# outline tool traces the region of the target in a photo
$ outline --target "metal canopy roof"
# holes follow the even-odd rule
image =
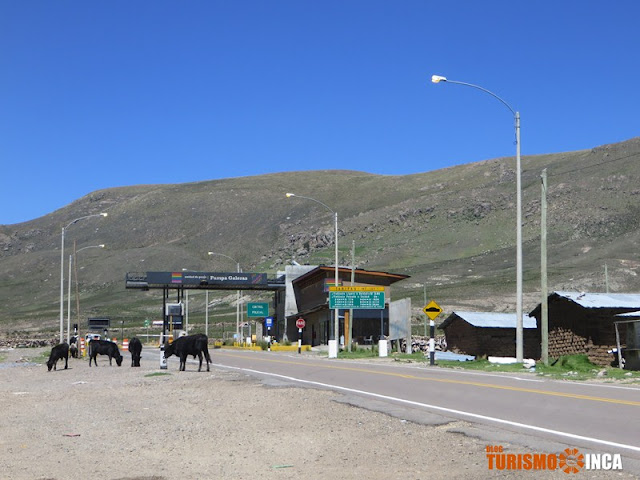
[[[196,272],[189,271],[185,272],[130,272],[126,274],[125,282],[127,289],[186,289],[211,290],[255,290],[272,291],[283,290],[285,286],[285,276],[271,277],[264,273],[228,272]]]
[[[410,275],[399,274],[387,272],[366,270],[359,268],[355,268],[354,273],[356,277],[373,277],[385,280],[389,285],[398,281],[410,278]],[[296,278],[293,282],[297,284],[315,276],[328,274],[329,278],[335,274],[335,266],[321,265]],[[338,270],[339,274],[351,275],[351,267],[338,266]]]

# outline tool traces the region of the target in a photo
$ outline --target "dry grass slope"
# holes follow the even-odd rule
[[[186,269],[234,272],[236,264],[222,257],[207,257],[206,251],[217,251],[238,260],[244,271],[274,272],[293,259],[300,263],[333,263],[333,218],[330,212],[314,202],[284,196],[285,191],[320,199],[339,213],[341,263],[350,264],[352,241],[356,248],[355,264],[364,268],[404,273],[412,276],[394,289],[394,299],[412,296],[417,307],[422,304],[423,288],[447,310],[455,308],[513,311],[515,293],[515,175],[513,158],[501,158],[412,175],[384,176],[352,171],[305,171],[173,185],[145,185],[101,190],[90,194],[46,216],[22,224],[0,226],[0,304],[5,313],[0,320],[0,330],[56,329],[58,314],[61,227],[76,218],[101,211],[109,211],[109,217],[83,220],[67,230],[66,253],[70,253],[74,240],[79,248],[104,242],[107,250],[91,249],[79,253],[79,279],[83,318],[91,314],[110,315],[118,322],[134,323],[159,316],[159,293],[124,290],[125,272]],[[541,170],[548,169],[548,221],[549,289],[604,290],[604,263],[607,267],[611,291],[640,292],[638,251],[640,215],[639,137],[622,143],[575,152],[523,157],[523,211],[525,308],[533,308],[539,300]],[[222,293],[211,296],[218,299],[217,319],[235,319],[234,297]],[[194,316],[203,312],[194,307]]]

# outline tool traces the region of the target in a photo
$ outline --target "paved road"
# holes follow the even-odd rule
[[[325,358],[306,354],[225,350],[211,350],[214,368],[234,369],[273,382],[336,390],[347,396],[348,402],[424,423],[445,423],[452,419],[469,421],[489,429],[499,429],[520,436],[523,444],[541,444],[545,441],[581,448],[585,451],[621,454],[626,459],[625,470],[632,464],[640,474],[640,388],[609,384],[546,380],[531,374],[489,374],[394,362],[390,360],[350,361]]]

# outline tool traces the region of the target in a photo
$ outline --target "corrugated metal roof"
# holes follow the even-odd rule
[[[516,313],[475,312],[463,311],[455,311],[451,314],[456,315],[475,327],[496,328],[516,328]],[[526,314],[523,314],[523,328],[536,328],[536,319]]]
[[[640,309],[640,294],[606,293],[596,293],[574,292],[558,291],[554,293],[570,300],[586,308],[631,308]]]

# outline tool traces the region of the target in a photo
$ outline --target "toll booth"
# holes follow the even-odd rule
[[[173,333],[173,338],[177,338],[184,329],[184,305],[181,301],[177,303],[166,303],[165,308],[165,317],[164,322],[165,332]]]

